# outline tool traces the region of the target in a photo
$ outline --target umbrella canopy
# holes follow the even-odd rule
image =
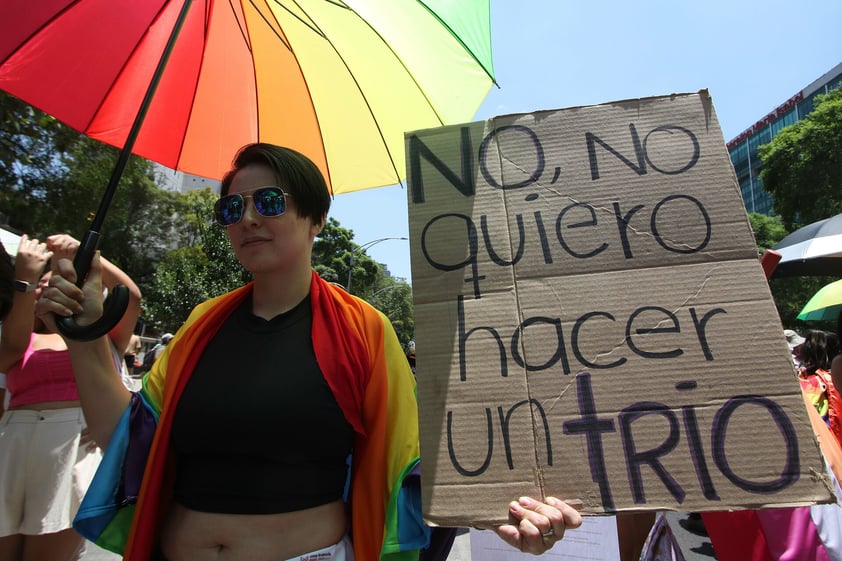
[[[781,254],[781,258],[774,272],[772,277],[803,276],[817,276],[821,275],[842,276],[842,213],[832,217],[812,223],[797,230],[786,237],[773,248]]]
[[[309,156],[322,170],[334,193],[395,184],[405,178],[404,132],[470,120],[493,83],[488,0],[193,0],[134,146],[132,152],[177,170],[216,179],[229,169],[233,155],[244,144],[260,141],[292,147]],[[90,137],[122,147],[185,0],[9,0],[0,6],[0,87]]]
[[[842,279],[826,285],[814,294],[798,315],[797,318],[804,321],[837,320],[840,310],[842,310]]]

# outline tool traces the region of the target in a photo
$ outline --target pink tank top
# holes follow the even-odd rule
[[[30,343],[22,359],[13,365],[7,373],[7,390],[11,393],[10,408],[37,403],[51,401],[70,401],[79,400],[79,396],[68,350],[57,351],[53,350],[32,350],[32,343],[33,335],[30,339]]]

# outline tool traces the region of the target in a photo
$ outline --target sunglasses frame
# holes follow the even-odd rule
[[[241,221],[245,213],[245,199],[252,199],[252,204],[256,212],[261,216],[267,218],[271,218],[283,215],[287,211],[286,198],[293,195],[287,192],[279,186],[265,186],[231,195],[226,195],[218,199],[214,205],[214,218],[217,224],[223,227],[227,228],[237,224]],[[254,202],[254,197],[265,191],[275,191],[280,193],[283,198],[283,209],[277,214],[264,214]],[[225,223],[220,219],[221,214],[220,207],[223,201],[228,201],[235,200],[239,197],[242,201],[242,211],[236,221]]]

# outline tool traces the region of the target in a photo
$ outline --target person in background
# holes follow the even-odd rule
[[[129,376],[133,376],[135,372],[135,367],[140,365],[137,362],[137,356],[142,347],[142,343],[140,337],[133,333],[124,353],[124,357],[127,371]]]
[[[836,355],[833,358],[831,364],[831,378],[833,383],[836,388],[842,387],[842,309],[840,309],[837,318],[836,334],[838,346]]]
[[[165,333],[155,345],[144,354],[141,370],[141,374],[144,374],[150,370],[151,370],[152,366],[157,359],[163,352],[166,346],[174,336],[169,333]]]
[[[831,333],[821,330],[809,330],[805,333],[804,340],[795,350],[801,366],[799,370],[799,381],[801,385],[802,391],[828,425],[837,442],[842,446],[842,398],[832,379],[830,370],[832,358],[838,354],[838,340],[835,333]]]
[[[197,306],[144,378],[140,393],[131,393],[116,382],[105,341],[67,341],[92,435],[106,450],[106,458],[74,526],[93,540],[107,541],[129,561],[204,561],[224,559],[284,560],[301,559],[373,561],[380,558],[416,559],[430,541],[430,530],[421,519],[417,470],[420,460],[415,382],[399,341],[387,317],[362,300],[321,279],[311,266],[313,241],[325,224],[331,198],[322,174],[313,162],[294,150],[267,144],[251,144],[241,149],[222,183],[214,218],[225,229],[237,259],[253,276],[252,283]],[[568,529],[582,524],[578,511],[551,496],[541,501],[525,497],[501,507],[512,522],[495,529],[514,548],[537,554],[548,550]],[[54,274],[39,306],[39,316],[52,323],[54,314],[74,317],[82,326],[101,316],[100,262],[96,258],[82,289],[77,287],[71,262],[54,259]],[[112,456],[126,461],[113,463],[121,469],[107,470]]]
[[[156,360],[163,354],[165,348],[170,342],[174,338],[173,334],[169,333],[166,333],[161,336],[160,344],[156,346],[153,350],[153,355]]]
[[[805,339],[795,331],[787,328],[784,333],[792,358],[794,366],[798,369],[802,367],[796,350],[799,345],[803,343]]]
[[[0,242],[0,325],[11,309],[15,292],[15,273],[13,260],[6,250],[4,245]],[[6,376],[5,372],[0,371],[0,416],[1,418],[7,406],[10,396],[6,390]]]
[[[410,340],[407,345],[407,349],[406,354],[408,362],[412,371],[413,375],[416,375],[416,345],[414,340]]]
[[[16,289],[13,306],[5,320],[0,338],[0,371],[5,371],[11,398],[8,409],[0,420],[0,558],[4,561],[66,561],[78,558],[84,546],[83,538],[71,528],[72,521],[102,455],[85,434],[85,423],[68,351],[64,340],[35,316],[34,308],[50,278],[50,272],[42,273],[50,257],[71,260],[80,243],[67,235],[50,236],[45,243],[23,235],[15,261]],[[140,311],[140,292],[128,276],[111,263],[103,260],[103,279],[106,287],[122,284],[130,288],[130,302],[126,314],[105,338],[113,370],[122,371],[122,351],[127,344]],[[115,374],[115,380],[121,384],[121,377]]]

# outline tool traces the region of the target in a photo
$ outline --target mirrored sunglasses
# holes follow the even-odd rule
[[[232,226],[241,220],[245,211],[245,199],[250,198],[256,211],[263,217],[276,217],[284,213],[286,209],[286,197],[290,195],[277,186],[258,188],[249,194],[239,194],[224,196],[217,200],[214,206],[214,215],[218,224],[225,227]]]

